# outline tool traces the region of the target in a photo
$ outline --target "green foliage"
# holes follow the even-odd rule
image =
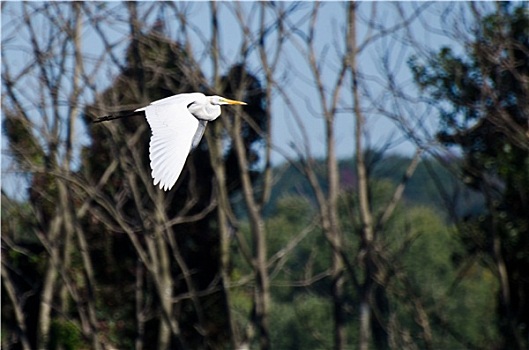
[[[436,335],[436,348],[457,347],[458,343],[451,337],[446,337],[448,330],[454,330],[463,335],[470,343],[485,347],[496,338],[494,330],[495,310],[494,296],[498,285],[492,274],[475,260],[469,259],[455,264],[454,257],[463,253],[464,247],[454,234],[453,230],[445,226],[435,212],[427,208],[413,208],[407,212],[406,218],[398,226],[407,226],[411,235],[416,237],[406,253],[402,258],[403,262],[402,269],[406,271],[409,281],[407,287],[412,289],[421,299],[427,309],[435,310],[439,318],[446,322],[445,328],[434,328]]]
[[[82,338],[81,332],[78,326],[73,324],[69,321],[65,321],[57,319],[53,319],[52,324],[50,330],[50,341],[49,348],[55,350],[55,349],[74,350],[80,349],[89,347],[84,342]]]
[[[332,349],[333,339],[332,309],[329,300],[326,298],[308,294],[296,296],[291,302],[285,303],[272,303],[271,314],[271,319],[274,320],[271,325],[271,340],[272,348],[277,349]]]
[[[40,145],[33,134],[30,126],[30,122],[19,115],[10,111],[9,109],[4,107],[5,115],[6,117],[3,122],[3,128],[11,150],[11,153],[15,158],[18,163],[24,167],[30,166],[43,166],[45,161],[45,155]]]
[[[295,282],[301,282],[308,277],[315,276],[327,269],[331,260],[330,250],[322,249],[328,245],[319,228],[313,226],[313,221],[317,215],[315,209],[311,207],[305,198],[292,196],[285,196],[278,201],[276,214],[267,221],[267,231],[269,235],[268,245],[270,254],[284,250],[294,241],[300,239],[294,249],[286,254],[286,259],[280,273],[271,280],[273,284],[277,281],[283,285]],[[291,300],[296,293],[294,288],[285,300]],[[312,290],[316,292],[324,286],[316,283]],[[281,286],[278,290],[280,295],[288,289]]]
[[[497,342],[497,333],[494,325],[496,319],[494,297],[499,285],[493,275],[476,260],[466,257],[464,246],[437,211],[438,203],[430,202],[430,207],[418,206],[412,201],[407,201],[399,206],[380,238],[380,244],[385,247],[384,254],[392,263],[394,269],[387,285],[380,286],[388,304],[387,314],[379,313],[377,317],[389,317],[383,323],[394,319],[400,326],[399,331],[407,332],[419,346],[427,346],[422,342],[423,330],[417,323],[418,312],[414,300],[420,301],[430,320],[433,348],[460,348],[463,343],[482,348]],[[271,327],[273,346],[281,349],[320,348],[332,348],[332,304],[328,294],[330,286],[327,279],[301,286],[294,286],[293,282],[307,275],[313,275],[331,265],[330,249],[321,232],[317,229],[305,237],[290,254],[280,273],[272,276],[272,294]],[[310,221],[314,211],[305,197],[285,195],[277,201],[276,209],[267,221],[270,254],[287,245]],[[346,236],[347,251],[353,254],[359,249],[356,195],[354,191],[344,191],[340,197],[340,218],[342,229]],[[349,280],[346,284],[349,311],[348,330],[350,344],[356,344],[354,338],[358,328],[356,292]],[[371,181],[371,195],[375,211],[386,202],[392,193],[394,186],[390,180]],[[362,275],[359,266],[356,274]]]
[[[493,327],[495,318],[493,296],[497,288],[497,282],[490,272],[477,264],[460,271],[467,258],[464,248],[446,225],[436,208],[437,203],[429,203],[430,208],[409,199],[398,207],[395,215],[382,235],[382,241],[389,256],[394,258],[398,273],[385,289],[391,312],[413,337],[420,339],[422,330],[416,324],[416,311],[409,301],[411,296],[420,298],[428,312],[445,320],[447,324],[441,324],[432,315],[431,322],[434,334],[434,345],[438,348],[459,348],[462,344],[451,335],[455,329],[468,341],[479,346],[494,342],[497,336]],[[271,264],[271,335],[273,349],[332,348],[332,302],[329,298],[329,278],[310,282],[304,279],[325,271],[331,265],[331,251],[319,227],[310,225],[313,221],[318,222],[313,204],[305,197],[284,193],[277,201],[274,210],[267,220],[269,258],[284,248],[306,228],[308,232],[285,257],[279,269],[277,264]],[[111,343],[126,347],[133,346],[134,332],[129,321],[133,315],[133,294],[135,280],[130,272],[134,270],[135,262],[125,257],[134,253],[126,240],[119,240],[116,235],[102,235],[98,233],[89,237],[94,261],[100,262],[95,266],[98,280],[97,300],[98,320],[104,320],[104,335]],[[339,215],[346,238],[347,250],[352,256],[358,249],[357,207],[354,189],[340,195]],[[232,311],[238,325],[247,325],[252,306],[253,293],[250,284],[232,289]],[[395,184],[388,178],[371,181],[371,194],[376,212],[391,195]],[[351,345],[356,343],[357,322],[356,293],[351,283],[346,284],[349,311],[348,334]],[[240,253],[234,250],[232,255],[233,261],[232,280],[237,281],[251,272]],[[65,332],[66,343],[75,342],[75,333]],[[244,222],[240,229],[248,239],[251,232]],[[402,274],[410,281],[406,286],[400,279]],[[414,237],[409,246],[403,249],[409,237]],[[154,325],[149,324],[148,331],[153,333]]]

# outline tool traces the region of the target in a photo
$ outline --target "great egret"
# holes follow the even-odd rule
[[[152,171],[151,175],[155,186],[159,184],[160,189],[169,190],[174,186],[182,170],[188,155],[199,143],[204,133],[207,123],[214,120],[220,116],[221,112],[220,106],[229,104],[236,105],[246,105],[246,103],[217,96],[207,96],[201,93],[183,93],[155,101],[146,106],[125,114],[106,116],[98,118],[93,122],[99,122],[137,115],[145,116],[152,132],[149,149],[150,164]]]

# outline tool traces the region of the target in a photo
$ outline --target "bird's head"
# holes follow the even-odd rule
[[[221,112],[221,105],[225,105],[229,104],[234,105],[246,105],[245,102],[227,99],[223,97],[217,96],[205,96],[202,94],[198,94],[197,93],[198,97],[195,101],[188,105],[188,109],[190,113],[200,120],[211,121],[215,119],[220,116]]]
[[[241,101],[233,100],[228,99],[220,96],[210,96],[209,98],[209,102],[214,105],[225,105],[229,104],[234,105],[247,105],[247,103]]]

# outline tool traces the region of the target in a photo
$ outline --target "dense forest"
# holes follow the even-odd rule
[[[1,345],[6,349],[529,349],[529,13],[524,3],[485,3],[151,2],[46,2],[2,2],[2,276]],[[144,118],[130,117],[94,125],[96,117],[146,105],[151,101],[191,90],[246,101],[248,106],[226,107],[218,120],[210,123],[199,146],[191,153],[176,186],[167,193],[153,186],[148,154],[151,132]],[[376,140],[380,119],[393,126],[394,134]],[[437,46],[423,36],[427,33],[442,43]],[[407,143],[407,152],[399,152],[397,145]],[[280,138],[289,131],[289,142]]]

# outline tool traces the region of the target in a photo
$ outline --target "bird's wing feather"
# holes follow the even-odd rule
[[[208,121],[204,120],[199,120],[199,125],[197,130],[193,138],[192,143],[191,149],[195,149],[197,147],[201,140],[205,131]]]
[[[194,100],[195,96],[187,96],[187,99],[183,98],[176,103],[168,103],[152,104],[144,108],[146,114],[146,118],[151,128],[152,132],[149,151],[150,157],[153,181],[155,186],[159,184],[160,188],[166,191],[172,188],[176,182],[182,170],[192,145],[199,126],[199,121],[187,110],[187,105]]]
[[[167,104],[184,104],[186,105],[192,102],[197,100],[200,96],[204,97],[204,94],[200,93],[183,93],[181,94],[175,95],[151,102],[149,106]]]

